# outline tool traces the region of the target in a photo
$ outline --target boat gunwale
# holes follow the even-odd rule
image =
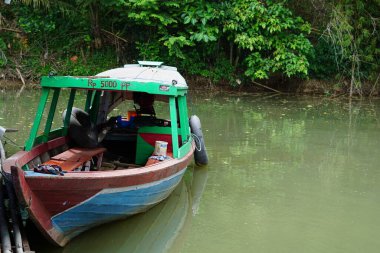
[[[143,185],[152,182],[158,181],[169,177],[182,170],[185,170],[189,163],[196,145],[192,142],[192,149],[183,158],[173,159],[163,163],[158,163],[137,169],[133,169],[134,173],[128,172],[128,170],[114,171],[108,171],[98,172],[96,176],[92,173],[85,172],[79,173],[68,173],[72,176],[67,176],[67,172],[65,176],[50,175],[36,176],[27,176],[27,172],[16,166],[11,166],[11,172],[18,197],[18,198],[30,211],[31,217],[34,222],[50,241],[59,246],[64,246],[70,239],[63,235],[52,226],[51,219],[52,215],[46,210],[46,208],[39,198],[35,188],[31,188],[35,183],[42,187],[46,187],[42,182],[48,182],[56,187],[61,183],[66,184],[74,180],[84,180],[99,189],[116,189],[131,186]],[[144,174],[160,175],[161,177],[158,178],[152,177],[153,180],[141,181],[137,183],[123,181],[124,184],[120,185],[114,183],[110,185],[109,183],[122,178],[140,177]],[[78,190],[84,187],[83,183],[82,185],[78,185]],[[86,184],[88,190],[95,190],[88,187],[89,184]],[[103,185],[96,184],[96,182],[102,182]],[[115,172],[119,175],[114,176],[112,172]],[[158,173],[161,171],[163,172],[167,171],[170,173]],[[180,166],[180,164],[185,164],[185,166]]]
[[[192,149],[184,157],[180,158],[174,158],[157,163],[146,166],[135,168],[127,169],[129,168],[118,170],[96,171],[69,171],[62,176],[52,175],[48,174],[44,174],[40,176],[34,175],[28,175],[25,170],[25,178],[49,178],[49,180],[53,179],[72,179],[70,178],[76,179],[80,178],[91,179],[96,179],[100,178],[104,180],[108,178],[114,178],[139,175],[147,173],[154,173],[164,169],[168,167],[171,167],[181,163],[189,158],[193,153],[194,147],[194,143]]]
[[[119,177],[139,175],[146,173],[156,172],[162,170],[162,168],[172,166],[182,162],[182,160],[186,160],[190,156],[192,155],[195,148],[194,141],[191,148],[188,153],[181,158],[174,158],[170,159],[146,166],[135,168],[117,170],[97,171],[69,171],[62,176],[43,174],[41,176],[35,175],[27,175],[28,170],[24,172],[26,178],[49,178],[50,181],[55,178],[59,179],[80,178],[85,178],[89,179],[94,178],[102,178],[102,179]],[[35,147],[30,151],[20,151],[15,154],[7,159],[3,166],[3,170],[10,175],[12,166],[17,167],[21,169],[25,165],[36,157],[49,150],[44,149],[40,147],[53,146],[49,143],[58,139],[67,139],[67,137],[60,137],[47,143],[41,144]],[[35,149],[40,149],[40,152],[34,155],[30,155]]]
[[[80,76],[79,77],[73,76],[42,76],[40,85],[42,89],[74,89],[89,90],[111,92],[123,92],[127,91],[136,92],[146,92],[151,94],[169,96],[182,96],[186,94],[188,90],[188,86],[177,86],[172,83],[163,83],[156,80],[147,80],[143,81],[139,80],[132,80],[116,77]],[[106,82],[113,82],[115,86],[109,87],[105,87],[101,85]]]

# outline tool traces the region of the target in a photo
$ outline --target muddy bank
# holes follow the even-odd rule
[[[17,80],[12,80],[0,79],[0,89],[1,91],[8,90],[19,90],[22,88],[23,84],[21,81]],[[25,86],[25,89],[34,89],[38,88],[38,84],[28,84],[28,82]]]
[[[341,88],[342,84],[338,84],[333,81],[311,79],[307,80],[299,79],[284,80],[280,78],[276,78],[268,80],[255,81],[244,85],[239,85],[233,86],[226,82],[222,82],[217,84],[214,84],[207,79],[199,77],[186,77],[190,89],[197,90],[220,91],[237,92],[250,93],[273,92],[289,94],[310,95],[342,96],[348,94],[347,89]],[[375,91],[373,95],[378,95]]]
[[[333,80],[321,80],[311,79],[309,80],[300,80],[295,84],[291,88],[297,93],[304,94],[314,94],[330,96],[336,97],[337,96],[349,96],[350,92],[350,80],[339,80],[341,81]],[[379,96],[380,92],[378,83],[370,83],[366,82],[361,84],[361,87],[353,87],[353,97],[375,97]]]
[[[274,92],[290,94],[307,95],[322,95],[335,97],[342,96],[348,96],[349,92],[347,86],[341,83],[334,81],[310,79],[309,80],[295,79],[289,80],[285,82],[281,81],[275,82],[271,81],[253,82],[249,84],[233,86],[226,82],[213,83],[208,79],[200,77],[190,77],[186,76],[190,91],[191,90],[214,92],[236,92],[249,93]],[[20,90],[24,84],[19,80],[12,80],[0,79],[0,91],[11,90]],[[368,84],[364,96],[379,96],[380,92],[378,87]],[[39,83],[27,83],[24,89],[39,89]],[[358,96],[361,94],[357,94],[354,96]]]

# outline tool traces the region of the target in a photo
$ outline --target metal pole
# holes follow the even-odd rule
[[[23,245],[22,240],[19,223],[19,208],[16,201],[16,198],[12,183],[6,181],[6,186],[9,198],[9,207],[10,209],[13,228],[13,237],[15,244],[16,253],[23,253]]]
[[[2,252],[6,253],[10,253],[12,252],[11,248],[11,244],[10,237],[7,225],[8,224],[5,217],[4,195],[3,192],[3,180],[2,176],[3,176],[2,166],[3,162],[5,159],[5,152],[2,143],[1,138],[0,140],[0,191],[0,228]]]

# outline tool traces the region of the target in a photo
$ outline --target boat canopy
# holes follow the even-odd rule
[[[181,126],[188,126],[188,117],[186,97],[188,87],[185,80],[175,67],[164,66],[161,62],[155,62],[143,61],[138,64],[132,64],[126,65],[122,68],[117,68],[105,71],[95,76],[80,77],[68,76],[52,76],[42,77],[41,82],[42,92],[36,115],[30,135],[25,146],[26,151],[31,150],[35,145],[46,142],[54,138],[67,135],[71,112],[74,103],[75,95],[77,90],[86,90],[87,94],[84,110],[90,114],[92,122],[99,124],[107,120],[107,115],[117,104],[126,99],[130,99],[133,92],[141,92],[152,94],[156,97],[163,97],[169,102],[170,118],[171,122],[179,122]],[[171,133],[173,137],[173,151],[174,157],[181,157],[187,152],[190,147],[189,140],[191,138],[189,128],[185,127],[178,128],[177,124],[171,124]],[[51,130],[53,118],[55,113],[60,92],[64,88],[70,89],[70,96],[67,105],[66,117],[62,128]],[[37,136],[38,131],[49,96],[49,92],[53,92],[45,126],[42,135]],[[180,147],[186,143],[187,148],[181,152]],[[180,134],[183,143],[178,143],[178,134]]]
[[[95,76],[86,77],[56,76],[42,77],[41,82],[41,87],[52,88],[67,88],[88,89],[99,90],[122,91],[130,91],[143,92],[160,95],[184,95],[186,92],[188,87],[185,80],[175,67],[161,65],[152,67],[139,64],[130,64],[125,66],[122,68],[117,68],[105,71],[100,73]]]
[[[146,66],[138,64],[130,64],[125,66],[122,68],[117,68],[105,71],[98,74],[97,76],[105,76],[129,82],[137,82],[144,83],[155,82],[161,84],[169,85],[173,85],[177,87],[187,87],[187,84],[185,80],[175,67],[166,66],[162,65],[156,67]]]

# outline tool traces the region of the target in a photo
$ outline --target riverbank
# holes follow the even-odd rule
[[[200,77],[185,77],[188,81],[189,87],[192,90],[202,90],[212,92],[222,92],[224,91],[233,92],[252,93],[269,92],[304,95],[322,95],[334,97],[349,96],[349,90],[342,88],[342,85],[332,81],[311,79],[308,80],[296,79],[289,80],[285,82],[280,81],[276,84],[274,81],[258,83],[260,82],[252,82],[251,84],[232,86],[227,83],[213,83],[208,79]],[[23,86],[22,80],[14,80],[0,79],[0,92],[4,92],[10,90],[20,90]],[[362,94],[363,96],[376,97],[380,94],[379,88],[375,85],[368,85],[367,94]],[[39,89],[39,83],[26,83],[24,89]],[[356,96],[360,96],[360,94],[356,94]]]
[[[10,90],[20,90],[23,86],[23,85],[22,81],[18,80],[12,80],[0,79],[0,91],[2,92]],[[29,84],[27,82],[24,88],[27,89],[34,89],[38,88],[38,84]]]
[[[227,83],[212,84],[209,80],[197,77],[195,78],[187,77],[190,89],[233,92],[252,93],[273,92],[281,94],[308,95],[314,95],[330,97],[348,97],[350,94],[348,81],[321,80],[315,79],[296,79],[298,78],[290,79],[274,78],[269,80],[265,80],[257,82],[253,81],[249,84],[233,86]],[[378,85],[366,83],[360,89],[353,91],[353,97],[378,97],[380,93]]]

